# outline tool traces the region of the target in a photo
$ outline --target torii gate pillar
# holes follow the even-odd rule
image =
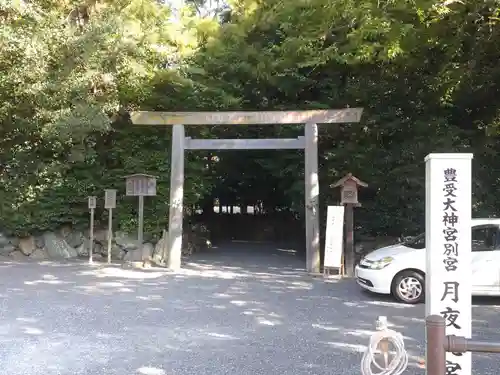
[[[319,189],[318,166],[318,125],[309,123],[305,125],[305,196],[306,208],[305,212],[306,232],[306,270],[311,273],[320,273],[320,250],[319,217],[318,213],[319,205]]]
[[[183,227],[183,207],[184,185],[185,136],[184,125],[178,124],[173,125],[172,136],[171,161],[170,193],[168,241],[168,252],[167,267],[173,270],[177,270],[181,268],[182,245]]]

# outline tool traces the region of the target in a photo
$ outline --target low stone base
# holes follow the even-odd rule
[[[100,264],[107,262],[108,244],[108,230],[95,228],[92,244],[90,242],[88,230],[84,231],[75,229],[70,226],[63,226],[57,231],[19,238],[7,236],[0,231],[0,258],[11,261],[37,260],[35,261],[74,259],[84,260],[88,255],[91,246],[94,260]],[[154,265],[164,267],[161,262],[165,252],[166,243],[168,243],[168,233],[164,230],[161,238],[157,241],[151,236],[147,236],[149,242],[144,243],[140,250],[134,235],[130,235],[122,231],[116,231],[113,235],[110,252],[112,261],[121,263],[123,261],[142,264],[143,254],[146,254]],[[196,230],[196,225],[185,229],[182,253],[184,255],[203,250],[209,247],[208,234],[201,230]]]

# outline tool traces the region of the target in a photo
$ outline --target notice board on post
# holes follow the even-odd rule
[[[324,269],[336,268],[340,270],[342,266],[343,241],[344,225],[344,206],[328,206],[327,215],[327,220],[325,240]]]

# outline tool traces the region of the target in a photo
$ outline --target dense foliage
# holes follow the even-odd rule
[[[339,194],[328,186],[349,171],[370,184],[362,193],[363,208],[356,211],[357,223],[368,233],[397,235],[422,229],[424,202],[424,156],[430,152],[461,151],[474,152],[474,215],[495,215],[500,208],[500,198],[494,193],[500,186],[500,165],[495,161],[500,148],[498,133],[500,66],[499,0],[470,1],[278,0],[189,1],[183,8],[175,10],[154,0],[85,1],[49,0],[31,2],[0,0],[0,229],[19,234],[47,230],[68,222],[84,226],[87,220],[86,196],[103,196],[103,188],[119,188],[117,224],[126,229],[134,225],[136,200],[124,196],[124,175],[143,172],[159,176],[157,197],[146,200],[146,229],[155,231],[167,224],[170,134],[169,128],[131,126],[127,114],[131,109],[168,110],[291,109],[365,107],[362,123],[322,126],[320,131],[321,203],[336,203]],[[269,210],[283,209],[303,213],[303,154],[296,152],[191,152],[186,167],[186,200],[189,206],[210,205],[215,197],[230,204],[252,204],[260,201]],[[189,136],[216,137],[298,136],[301,130],[298,126],[245,126],[217,127],[205,126],[186,129]],[[106,212],[97,211],[97,217],[104,221]],[[218,3],[208,10],[208,3]]]

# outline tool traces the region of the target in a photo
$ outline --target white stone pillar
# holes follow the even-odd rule
[[[426,172],[425,237],[426,247],[426,315],[437,314],[443,316],[446,321],[446,333],[471,338],[471,286],[472,282],[471,251],[471,166],[472,154],[430,154],[425,158]],[[470,352],[458,356],[451,353],[446,353],[447,367],[446,373],[458,375],[471,375],[471,356]]]
[[[168,256],[167,267],[173,270],[177,270],[181,268],[183,221],[183,209],[184,165],[185,136],[184,125],[173,125],[172,135],[171,164],[170,190],[168,235]]]
[[[312,273],[320,273],[320,251],[319,228],[319,191],[318,168],[318,128],[317,124],[305,124],[305,200],[306,240],[306,271]]]

